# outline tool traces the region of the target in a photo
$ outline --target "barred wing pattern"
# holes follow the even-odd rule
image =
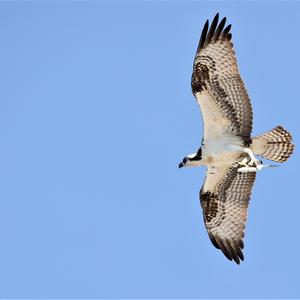
[[[241,137],[246,144],[249,144],[252,128],[252,110],[250,101],[242,80],[240,76],[233,46],[231,40],[232,36],[230,32],[231,24],[225,28],[226,18],[223,18],[218,25],[219,16],[217,13],[210,27],[207,19],[203,29],[194,62],[192,78],[192,91],[200,105],[204,122],[204,139],[222,136],[223,134],[230,133]]]
[[[245,260],[242,251],[244,246],[243,242],[245,223],[246,225],[248,204],[250,199],[252,187],[255,181],[256,173],[241,173],[237,171],[238,165],[232,165],[231,167],[223,166],[208,167],[204,184],[200,192],[200,200],[203,211],[205,225],[209,236],[214,246],[222,251],[226,257],[230,260],[234,259],[238,265],[241,260]]]

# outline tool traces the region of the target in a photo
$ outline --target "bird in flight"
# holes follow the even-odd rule
[[[204,126],[204,133],[201,145],[197,152],[186,156],[179,165],[179,167],[206,166],[206,177],[199,194],[206,228],[210,239],[213,245],[222,251],[229,260],[234,260],[238,265],[244,258],[242,250],[244,246],[243,240],[249,200],[257,171],[268,165],[264,165],[261,160],[256,160],[255,155],[280,163],[285,162],[293,152],[292,135],[280,125],[263,134],[251,138],[252,124],[252,110],[250,100],[240,75],[232,42],[231,25],[225,26],[226,20],[225,16],[219,23],[219,13],[214,18],[210,26],[208,19],[203,28],[194,61],[191,85],[193,94],[201,109]]]

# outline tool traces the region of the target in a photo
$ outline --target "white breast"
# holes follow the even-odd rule
[[[203,159],[214,164],[214,162],[231,163],[235,162],[240,153],[243,152],[244,145],[243,147],[242,141],[239,137],[226,134],[218,138],[208,139],[203,141],[202,151]]]

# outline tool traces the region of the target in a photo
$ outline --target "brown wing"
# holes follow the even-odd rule
[[[240,76],[233,46],[231,40],[232,36],[230,32],[231,25],[225,27],[226,19],[224,17],[218,25],[219,16],[217,13],[209,29],[208,19],[203,29],[194,62],[192,78],[192,90],[201,108],[204,124],[204,139],[214,136],[219,136],[225,133],[231,133],[242,137],[245,143],[249,143],[252,129],[252,110],[250,101],[242,80]]]
[[[221,249],[225,256],[230,260],[234,259],[238,265],[244,258],[242,251],[244,246],[243,241],[245,225],[247,218],[247,210],[249,201],[251,194],[251,190],[255,180],[256,172],[246,173],[237,172],[237,166],[234,165],[230,167],[224,166],[208,167],[205,181],[200,193],[200,200],[203,211],[205,225],[209,236],[213,244],[216,248]]]

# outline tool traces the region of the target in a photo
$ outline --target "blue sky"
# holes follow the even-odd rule
[[[0,119],[1,141],[0,262],[0,297],[195,297],[300,297],[299,276],[300,270],[299,199],[297,191],[299,159],[297,147],[293,157],[279,168],[265,170],[258,174],[251,201],[245,239],[245,261],[239,266],[229,261],[211,245],[204,228],[198,193],[204,179],[204,168],[178,170],[178,162],[187,154],[195,151],[200,144],[203,129],[199,110],[190,90],[190,81],[193,59],[204,21],[219,12],[233,24],[232,33],[241,72],[253,104],[255,135],[281,124],[292,132],[295,142],[299,145],[299,54],[300,2],[292,2],[89,2],[20,2],[0,2]]]

